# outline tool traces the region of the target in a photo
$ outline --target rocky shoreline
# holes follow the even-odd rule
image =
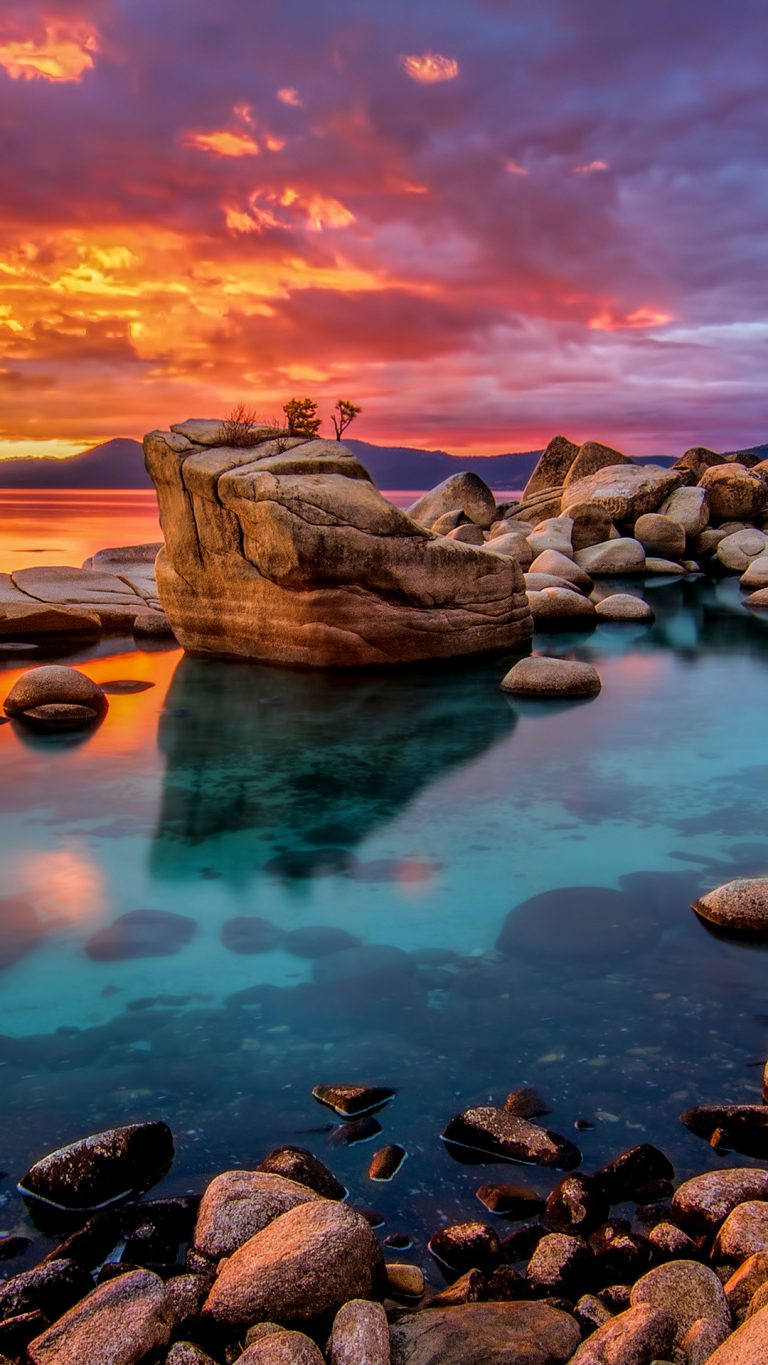
[[[673,1167],[661,1149],[645,1142],[623,1151],[591,1173],[582,1173],[577,1143],[542,1126],[549,1106],[527,1086],[508,1094],[503,1104],[465,1109],[448,1121],[440,1138],[481,1166],[499,1162],[506,1179],[491,1182],[484,1170],[475,1193],[487,1216],[438,1226],[427,1247],[445,1286],[435,1292],[416,1263],[407,1260],[408,1234],[383,1235],[381,1214],[351,1205],[347,1191],[325,1164],[303,1146],[276,1147],[251,1170],[222,1170],[198,1195],[151,1197],[149,1190],[173,1165],[174,1137],[164,1121],[138,1123],[89,1136],[40,1158],[17,1183],[32,1222],[55,1241],[38,1265],[0,1280],[0,1361],[17,1365],[253,1365],[485,1365],[496,1361],[543,1365],[754,1365],[768,1357],[768,1168],[723,1166],[675,1184]],[[733,1150],[768,1158],[768,1105],[699,1106],[680,1117],[725,1156]],[[315,1087],[314,1096],[347,1130],[396,1113],[396,1091],[378,1085],[332,1084]],[[375,1181],[396,1179],[407,1152],[390,1143],[372,1155],[368,1176]],[[28,1244],[22,1237],[0,1237],[0,1256],[10,1269]],[[519,1171],[521,1163],[554,1173],[545,1197]]]

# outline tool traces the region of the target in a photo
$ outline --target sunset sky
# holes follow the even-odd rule
[[[242,397],[268,418],[293,394],[313,394],[326,413],[338,396],[363,404],[354,434],[369,440],[487,453],[538,448],[553,432],[604,439],[633,453],[676,453],[695,443],[727,449],[768,440],[765,374],[768,357],[768,100],[765,95],[768,8],[761,0],[265,0],[2,0],[0,19],[0,455],[71,452],[113,436],[133,436],[191,415],[217,416]]]

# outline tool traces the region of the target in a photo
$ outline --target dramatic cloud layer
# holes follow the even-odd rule
[[[275,6],[220,0],[4,0],[0,22],[0,457],[17,449],[66,452],[114,435],[134,435],[187,414],[220,414],[241,397],[269,417],[293,394],[311,392],[327,412],[339,396],[362,403],[361,437],[485,452],[536,447],[556,430],[606,439],[636,453],[677,451],[696,441],[727,449],[768,438],[763,392],[768,320],[765,68],[768,13],[763,0],[699,0],[696,6],[649,0],[643,6],[575,0],[391,0],[285,0]]]

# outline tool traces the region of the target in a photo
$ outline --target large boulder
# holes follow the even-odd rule
[[[87,1212],[126,1198],[132,1194],[148,1188],[163,1175],[173,1161],[174,1149],[171,1131],[163,1121],[136,1124],[110,1130],[84,1138],[43,1157],[34,1164],[19,1182],[18,1189],[24,1197],[61,1210]]]
[[[319,1200],[302,1203],[277,1217],[224,1261],[203,1308],[204,1317],[212,1322],[240,1326],[261,1321],[302,1322],[340,1308],[350,1298],[369,1298],[381,1274],[381,1254],[367,1219],[346,1206],[333,1201]]]
[[[469,1303],[454,1307],[430,1309],[406,1315],[398,1319],[391,1328],[392,1365],[500,1365],[510,1365],[513,1361],[531,1365],[559,1365],[570,1360],[580,1340],[579,1326],[570,1315],[546,1304],[519,1302]]]
[[[683,481],[679,472],[658,466],[615,463],[570,483],[563,492],[560,512],[570,515],[570,509],[581,503],[596,503],[606,511],[614,522],[634,523],[642,515],[657,511],[660,506]]]
[[[175,1321],[167,1290],[158,1275],[142,1270],[135,1270],[107,1281],[72,1308],[51,1327],[32,1341],[28,1348],[28,1356],[33,1365],[123,1365],[135,1365],[139,1361],[157,1358],[157,1354],[169,1341]]]
[[[754,520],[768,505],[768,483],[759,475],[739,464],[726,464],[706,469],[700,478],[699,486],[706,489],[709,497],[711,519],[716,522],[735,520]]]
[[[563,485],[567,475],[579,452],[579,447],[567,438],[558,434],[547,445],[524,489],[523,500],[528,502],[538,495]]]
[[[158,556],[156,570],[159,597],[179,643],[192,653],[236,656],[317,667],[373,665],[527,647],[532,627],[518,563],[510,556],[493,554],[437,536],[383,498],[360,463],[339,442],[308,441],[286,450],[278,439],[245,451],[216,446],[190,452],[176,452],[163,433],[151,433],[144,441],[146,466],[156,485],[166,547]],[[466,498],[476,515],[489,524],[496,514],[489,489],[484,513]],[[456,492],[450,491],[448,511],[456,507]]]
[[[436,519],[447,512],[460,509],[470,521],[479,527],[488,529],[497,516],[496,502],[492,491],[477,474],[470,472],[459,472],[452,475],[417,500],[408,510],[409,517],[425,526],[432,526]]]
[[[704,530],[709,520],[709,497],[706,488],[686,486],[677,489],[660,505],[659,513],[680,525],[687,536],[694,537]]]
[[[220,1174],[211,1181],[203,1194],[194,1233],[193,1244],[195,1250],[215,1261],[230,1254],[269,1224],[274,1218],[303,1203],[317,1200],[321,1197],[307,1187],[280,1175],[257,1171],[231,1170]]]

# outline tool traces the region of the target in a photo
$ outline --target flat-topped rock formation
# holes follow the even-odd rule
[[[179,642],[193,654],[241,657],[284,664],[323,667],[376,665],[504,650],[527,652],[532,626],[520,566],[514,558],[485,551],[435,533],[384,499],[359,461],[341,443],[280,436],[243,449],[219,445],[219,422],[196,420],[145,437],[145,460],[157,490],[165,544],[155,564],[158,595]]]

